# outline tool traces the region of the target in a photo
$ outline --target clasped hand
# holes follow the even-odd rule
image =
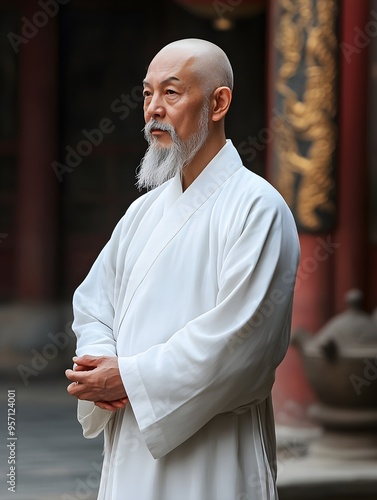
[[[75,364],[74,369],[67,369],[65,373],[67,378],[72,382],[67,388],[68,393],[76,397],[81,400],[86,400],[94,402],[100,408],[112,411],[125,408],[128,402],[128,398],[120,375],[117,357],[103,356],[93,356],[86,355],[79,357],[74,357],[73,361]]]

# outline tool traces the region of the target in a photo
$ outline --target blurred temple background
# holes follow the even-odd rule
[[[293,212],[299,230],[302,253],[296,288],[292,333],[306,331],[312,338],[347,307],[346,294],[353,289],[347,305],[366,322],[377,322],[377,152],[377,0],[172,0],[127,2],[122,0],[0,0],[0,361],[2,404],[9,388],[18,390],[19,416],[25,432],[18,459],[24,475],[19,476],[19,499],[95,498],[97,465],[101,452],[101,442],[85,443],[75,422],[74,405],[65,393],[64,369],[70,365],[75,343],[72,331],[71,297],[130,203],[141,194],[135,187],[135,172],[147,146],[143,137],[142,83],[149,61],[162,46],[176,39],[191,37],[208,39],[222,47],[229,56],[235,75],[234,99],[226,122],[227,131],[247,167],[266,178],[282,193]],[[273,394],[279,447],[279,484],[281,499],[377,500],[376,396],[359,409],[346,403],[324,405],[310,378],[320,377],[324,365],[308,376],[302,352],[294,343],[278,370]],[[365,386],[377,395],[377,335],[360,357],[361,372],[327,372],[353,395],[363,393]],[[309,449],[330,429],[336,437],[312,456]],[[335,363],[340,352],[333,339],[323,352]],[[360,324],[353,315],[342,322],[357,337]],[[42,420],[46,434],[39,444],[29,442]],[[30,472],[37,450],[40,457],[34,475]],[[1,471],[9,472],[1,451]],[[38,418],[36,409],[45,405],[46,411]],[[81,451],[70,453],[66,443]],[[351,346],[350,358],[360,348]],[[5,409],[0,426],[5,426]]]

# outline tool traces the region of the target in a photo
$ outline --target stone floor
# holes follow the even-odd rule
[[[82,437],[81,428],[77,422],[75,412],[76,404],[66,391],[67,382],[63,379],[55,379],[51,381],[33,382],[26,387],[22,384],[1,382],[0,389],[1,410],[0,415],[1,442],[0,463],[0,499],[29,500],[95,500],[99,481],[99,473],[102,462],[102,439],[87,440]],[[6,484],[6,474],[9,473],[7,439],[7,390],[16,388],[16,494],[8,491],[9,484]]]
[[[0,498],[19,500],[92,500],[96,499],[102,461],[102,439],[87,440],[82,437],[81,429],[75,415],[76,405],[75,400],[66,393],[66,379],[54,377],[49,380],[35,378],[26,388],[21,381],[7,383],[3,380],[0,384],[0,401],[1,405],[0,420],[1,441],[0,464]],[[377,500],[377,460],[351,460],[311,457],[308,453],[311,443],[319,438],[319,430],[313,427],[277,428],[279,451],[278,467],[279,471],[278,480],[280,500]],[[7,389],[16,389],[16,493],[8,492],[7,475],[9,468],[7,461],[9,454],[7,435]]]
[[[356,443],[361,443],[359,439],[355,440],[343,433],[322,432],[318,427],[277,427],[278,451],[278,484],[280,500],[377,500],[377,452],[375,435],[366,434],[371,438],[368,446],[357,449]]]

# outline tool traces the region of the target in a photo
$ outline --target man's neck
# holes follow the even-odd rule
[[[182,173],[181,182],[182,180],[182,191],[185,191],[194,181],[206,167],[210,161],[214,158],[223,147],[226,142],[225,134],[207,141],[206,142],[191,162],[183,168]]]

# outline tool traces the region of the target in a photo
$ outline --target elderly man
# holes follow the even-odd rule
[[[225,53],[213,43],[196,39],[175,41],[163,48],[150,63],[144,82],[145,135],[149,146],[138,173],[138,186],[152,188],[130,206],[74,297],[74,330],[78,338],[74,369],[66,371],[69,393],[78,398],[78,415],[85,437],[94,437],[104,431],[105,453],[98,499],[112,500],[277,500],[274,424],[271,397],[275,370],[285,355],[289,338],[294,282],[299,254],[298,240],[294,220],[283,199],[270,184],[244,167],[236,150],[224,133],[224,120],[231,102],[233,82],[232,68]]]

